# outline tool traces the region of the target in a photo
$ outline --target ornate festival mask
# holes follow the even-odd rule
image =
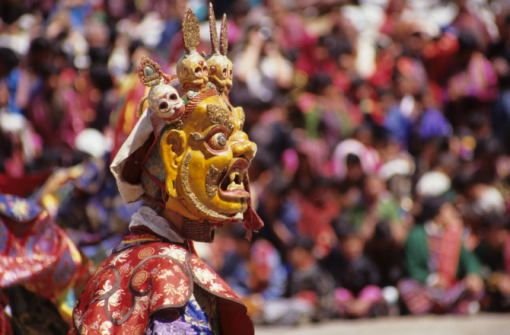
[[[257,148],[242,129],[244,124],[244,113],[241,108],[231,106],[227,96],[221,93],[212,85],[207,85],[207,77],[193,69],[202,64],[197,59],[203,59],[196,50],[199,31],[196,17],[188,9],[183,24],[184,36],[187,54],[178,62],[177,76],[187,98],[183,102],[172,85],[172,77],[163,73],[155,62],[145,59],[140,65],[139,74],[143,83],[150,88],[148,97],[149,109],[144,113],[112,163],[112,170],[117,179],[120,191],[125,200],[133,201],[143,197],[147,203],[180,215],[187,220],[186,226],[198,226],[191,223],[204,223],[208,226],[221,225],[226,222],[243,221],[249,231],[259,229],[263,224],[251,207],[248,177],[247,172]],[[225,55],[216,55],[224,58],[231,64]],[[191,89],[195,94],[188,94]]]
[[[218,41],[218,37],[216,27],[216,21],[211,2],[209,5],[209,16],[210,36],[212,49],[211,56],[207,59],[207,64],[209,68],[209,81],[214,84],[219,92],[228,95],[229,92],[232,86],[233,70],[233,63],[227,58],[228,46],[228,39],[226,15],[224,14],[222,19],[220,39]]]
[[[247,171],[256,151],[256,146],[242,129],[245,115],[233,111],[229,101],[214,88],[204,85],[207,81],[203,79],[205,65],[197,61],[201,57],[196,50],[199,32],[197,18],[188,10],[183,25],[184,42],[187,54],[179,63],[177,70],[178,77],[184,90],[188,90],[192,83],[200,83],[193,87],[198,93],[188,99],[185,108],[185,114],[179,127],[170,127],[163,132],[160,138],[160,152],[166,174],[166,188],[168,196],[167,208],[193,220],[203,220],[214,223],[239,220],[248,207],[250,199]],[[218,87],[230,88],[232,64],[225,55],[218,53],[216,27],[211,23],[212,50],[213,56],[209,59],[218,71],[224,68],[229,70],[226,77],[214,74],[210,77]],[[226,54],[226,22],[222,31],[222,49]],[[211,22],[215,16],[210,8]],[[194,61],[192,66],[187,65],[191,59]]]

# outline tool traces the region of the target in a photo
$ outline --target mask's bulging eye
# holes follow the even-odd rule
[[[174,93],[170,95],[170,99],[173,100],[177,100],[178,96],[177,98],[177,94]]]
[[[210,137],[210,139],[208,141],[209,146],[213,149],[217,150],[221,150],[222,149],[226,146],[227,142],[227,138],[225,134],[223,132],[219,132]]]

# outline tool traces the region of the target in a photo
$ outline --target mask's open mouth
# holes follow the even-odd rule
[[[219,192],[220,197],[225,200],[241,200],[250,198],[250,194],[248,191],[248,177],[247,175],[249,163],[245,158],[239,158],[234,160],[222,178],[220,183]]]

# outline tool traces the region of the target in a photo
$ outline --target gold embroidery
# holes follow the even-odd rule
[[[138,287],[144,284],[149,277],[149,273],[146,271],[143,270],[138,272],[132,277],[132,284],[134,287]]]
[[[146,248],[145,248],[140,251],[139,250],[138,257],[140,259],[144,259],[153,255],[155,252],[154,248],[150,247]]]

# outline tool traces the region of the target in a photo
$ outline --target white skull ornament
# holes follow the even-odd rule
[[[168,84],[161,83],[156,85],[151,88],[148,96],[149,108],[158,117],[168,122],[174,120],[179,117],[182,113],[184,109],[184,104],[176,89],[172,85]]]

